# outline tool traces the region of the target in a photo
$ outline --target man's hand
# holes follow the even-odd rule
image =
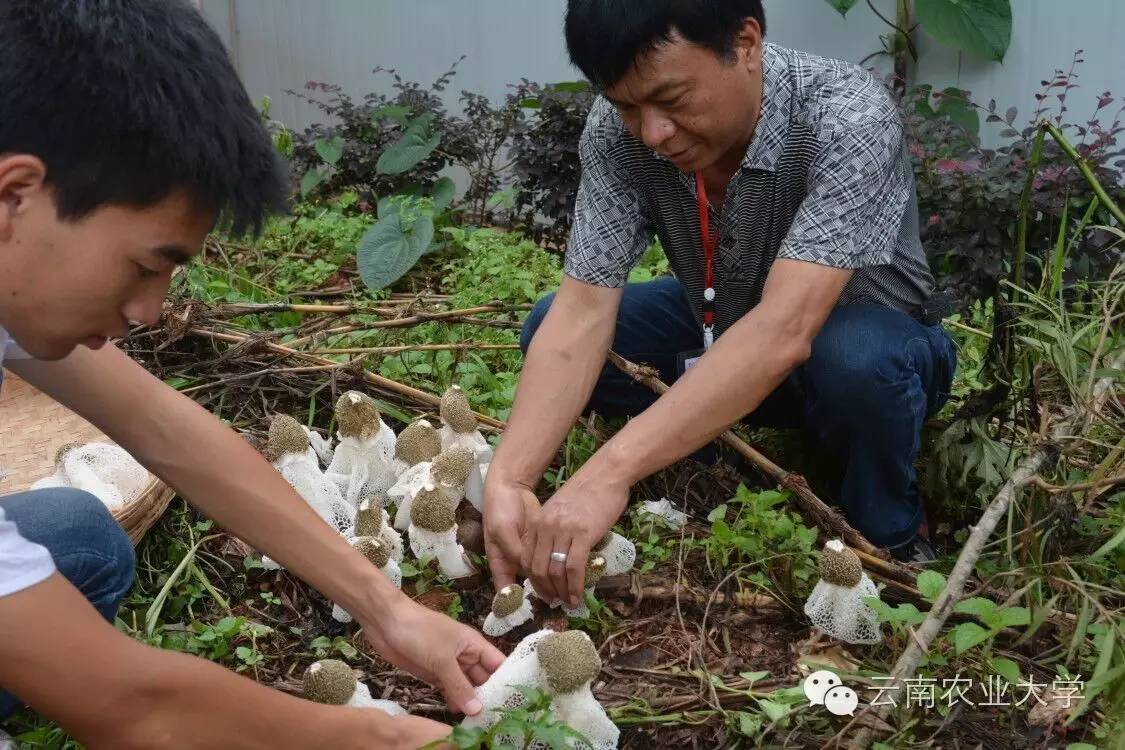
[[[483,709],[475,695],[474,687],[483,683],[504,661],[504,655],[487,641],[479,632],[444,615],[426,608],[404,595],[395,600],[377,624],[361,621],[365,635],[379,653],[394,665],[440,688],[450,709],[474,716]]]
[[[585,475],[580,470],[544,506],[533,522],[529,524],[524,539],[521,563],[529,573],[536,593],[546,602],[563,601],[571,608],[579,606],[583,598],[585,570],[590,550],[611,528],[628,503],[629,485],[615,477],[591,471]],[[556,551],[567,554],[566,564],[551,560],[551,553]]]
[[[541,509],[540,503],[532,490],[524,485],[496,480],[486,482],[483,521],[485,550],[496,590],[515,582],[519,573],[523,551],[523,538],[529,523],[534,521]],[[489,481],[494,478],[490,472]]]

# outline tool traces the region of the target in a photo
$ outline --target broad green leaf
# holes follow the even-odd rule
[[[377,121],[381,119],[388,119],[405,125],[411,110],[407,106],[393,105],[387,105],[376,109],[372,113],[372,120]]]
[[[771,721],[777,721],[786,715],[788,711],[787,706],[767,699],[758,699],[758,703],[764,712]]]
[[[1030,611],[1024,607],[1007,607],[1000,610],[996,613],[997,623],[1001,627],[1026,626],[1030,623]]]
[[[1016,686],[1020,680],[1020,673],[1018,664],[1013,660],[1001,657],[997,657],[990,660],[991,667],[994,672],[1002,677],[1009,683]]]
[[[1096,746],[1088,743],[1080,742],[1075,743],[1070,743],[1066,746],[1066,750],[1097,750]]]
[[[944,576],[935,571],[927,570],[918,575],[917,580],[917,587],[922,594],[928,601],[933,602],[940,594],[946,584],[946,580]]]
[[[431,192],[435,213],[440,213],[446,210],[452,202],[455,195],[456,188],[453,180],[448,177],[443,177],[435,182]]]
[[[313,169],[306,172],[300,182],[300,190],[302,197],[306,196],[313,189],[324,179],[324,175],[318,170]]]
[[[859,1],[857,0],[825,0],[829,5],[843,16]]]
[[[738,730],[741,735],[748,737],[756,737],[761,730],[762,726],[761,717],[757,715],[747,712],[737,712],[739,723]]]
[[[434,229],[432,216],[420,212],[406,227],[401,211],[388,209],[385,215],[369,230],[361,240],[357,254],[357,266],[362,280],[371,290],[379,290],[388,287],[409,271],[417,262],[433,239]]]
[[[997,607],[995,603],[990,600],[980,597],[974,597],[957,602],[954,607],[954,611],[960,613],[973,615],[985,620],[994,613]]]
[[[958,625],[954,630],[954,643],[957,653],[961,654],[986,640],[990,637],[990,633],[979,625],[973,622],[966,622]]]
[[[727,509],[726,503],[717,506],[710,511],[707,516],[708,522],[715,523],[724,519]]]
[[[400,139],[385,150],[378,159],[376,167],[379,174],[398,174],[408,171],[426,159],[440,144],[442,136],[440,132],[429,134],[433,118],[432,113],[415,119],[409,125]]]
[[[864,602],[875,612],[881,622],[893,622],[898,620],[897,610],[891,607],[877,597],[863,597]]]
[[[337,136],[331,139],[319,139],[314,143],[314,147],[317,153],[326,164],[335,165],[341,158],[343,149],[344,141],[342,137]]]
[[[915,5],[916,18],[925,30],[940,42],[959,48],[981,58],[1002,62],[1011,41],[1012,23],[1012,10],[1009,0],[916,0]]]

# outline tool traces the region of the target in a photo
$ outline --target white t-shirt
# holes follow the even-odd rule
[[[30,542],[20,535],[15,523],[6,519],[2,504],[0,504],[0,596],[11,594],[41,582],[55,572],[55,566],[48,550],[41,545]],[[5,358],[21,358],[27,356],[10,337],[6,331],[0,326],[0,366]]]

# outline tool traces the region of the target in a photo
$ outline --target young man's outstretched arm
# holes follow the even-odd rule
[[[156,475],[161,477],[204,513],[237,536],[265,552],[353,614],[379,652],[397,666],[441,687],[453,709],[469,713],[480,711],[471,686],[484,682],[504,657],[476,631],[413,602],[311,510],[281,475],[242,438],[197,404],[157,379],[115,347],[108,345],[97,350],[80,347],[60,361],[12,360],[8,364],[17,374],[95,424]]]
[[[41,583],[0,598],[0,682],[44,715],[54,719],[87,747],[120,750],[148,750],[152,748],[252,750],[300,749],[321,747],[413,749],[447,735],[447,727],[419,717],[392,717],[378,710],[321,705],[269,689],[205,660],[142,645],[112,628],[60,574],[55,573]]]

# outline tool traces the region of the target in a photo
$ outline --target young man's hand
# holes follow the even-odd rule
[[[540,502],[531,489],[521,484],[495,480],[490,472],[485,489],[483,523],[485,550],[496,590],[516,582],[520,571],[524,535],[527,527],[540,513]]]
[[[504,661],[504,655],[475,630],[433,610],[428,609],[404,595],[396,600],[378,623],[361,622],[365,635],[379,653],[394,665],[440,688],[450,709],[474,716],[483,709],[473,688],[483,683]]]
[[[451,727],[441,723],[420,717],[407,715],[395,717],[387,728],[389,736],[387,743],[380,746],[394,750],[417,750],[422,747],[428,750],[445,750],[453,746],[443,743],[437,744],[451,735]]]

